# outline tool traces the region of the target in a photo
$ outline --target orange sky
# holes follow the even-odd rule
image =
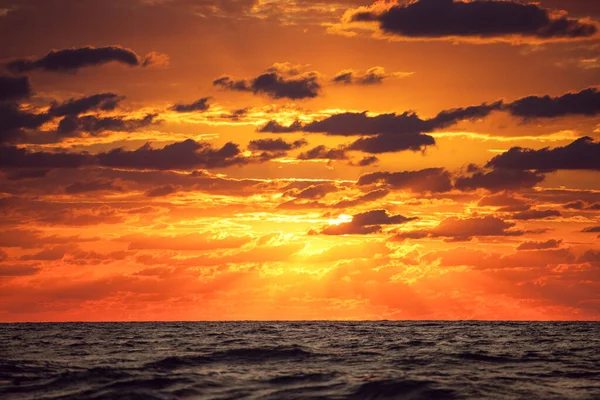
[[[600,6],[589,0],[471,0],[368,1],[220,0],[61,0],[58,5],[41,0],[0,0],[0,317],[0,321],[418,319],[600,320]]]

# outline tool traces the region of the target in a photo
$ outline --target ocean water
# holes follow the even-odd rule
[[[82,323],[48,324],[0,324],[0,399],[344,399],[600,399],[600,323],[442,322],[238,322],[200,323]]]

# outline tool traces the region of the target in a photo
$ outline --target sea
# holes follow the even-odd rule
[[[529,399],[600,399],[600,322],[442,322],[432,321],[410,322],[323,322],[312,322],[37,323],[31,324],[0,324],[0,399],[158,399]]]

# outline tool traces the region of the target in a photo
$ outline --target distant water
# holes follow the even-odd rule
[[[54,324],[0,324],[0,399],[363,399],[600,399],[600,323],[382,322],[232,322],[228,323],[92,323]]]

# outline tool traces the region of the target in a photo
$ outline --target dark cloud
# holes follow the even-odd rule
[[[455,217],[448,218],[444,220],[436,227],[429,230],[422,230],[405,232],[398,234],[395,240],[430,238],[445,238],[449,241],[471,241],[474,237],[503,236],[520,236],[526,233],[520,230],[514,230],[516,223],[507,222],[492,216],[486,216],[484,217],[476,217],[463,219]]]
[[[147,144],[133,151],[121,149],[115,149],[105,153],[98,154],[97,158],[100,165],[104,166],[122,168],[164,170],[173,169],[222,168],[234,165],[241,165],[250,162],[247,158],[243,157],[238,145],[230,142],[225,144],[221,149],[215,149],[210,144],[189,139],[188,140],[168,145],[161,149],[155,149]]]
[[[47,113],[38,114],[29,112],[21,109],[17,104],[11,103],[0,103],[0,144],[5,143],[13,143],[18,142],[22,139],[26,129],[37,129],[47,122],[51,120],[51,118]]]
[[[35,179],[45,177],[51,169],[27,169],[25,170],[19,170],[5,171],[7,179],[10,181],[15,181],[31,179]]]
[[[350,112],[335,114],[321,120],[303,124],[298,121],[289,126],[284,126],[275,121],[271,121],[261,128],[259,132],[283,133],[299,131],[310,133],[322,133],[334,136],[364,136],[348,146],[348,150],[362,151],[373,154],[410,150],[419,151],[436,143],[434,138],[426,133],[445,128],[464,120],[470,120],[482,118],[494,111],[502,108],[502,102],[441,111],[436,117],[426,120],[421,119],[415,112],[406,112],[402,114],[389,113],[371,116],[364,112],[360,113]]]
[[[0,277],[13,277],[34,275],[38,273],[41,268],[36,264],[33,265],[29,264],[7,264],[3,263],[0,267]]]
[[[532,220],[549,218],[562,216],[558,210],[529,210],[523,211],[512,215],[510,219],[519,220]]]
[[[381,134],[406,135],[417,134],[431,130],[431,126],[425,121],[419,118],[415,113],[409,112],[402,114],[397,114],[393,113],[370,116],[365,112],[359,113],[347,112],[345,113],[335,114],[322,120],[309,123],[303,126],[302,131],[314,133],[325,133],[329,135],[340,136],[368,136]]]
[[[260,139],[251,141],[248,146],[249,150],[268,151],[287,151],[299,148],[308,144],[306,140],[302,139],[292,142],[288,142],[282,139],[279,138],[275,139]]]
[[[348,159],[348,155],[346,153],[346,149],[342,146],[335,148],[328,148],[322,144],[318,146],[305,152],[300,153],[297,157],[297,159],[302,160],[324,159],[327,160],[344,160]]]
[[[146,192],[145,195],[147,197],[163,197],[177,192],[180,188],[177,186],[170,185],[167,185],[155,188],[154,188]]]
[[[39,152],[31,152],[25,149],[12,146],[0,146],[0,168],[25,168],[44,169],[67,168],[78,168],[87,165],[92,164],[94,160],[93,156],[85,153],[65,153],[41,151]]]
[[[482,188],[494,192],[509,190],[517,190],[523,188],[531,188],[542,182],[546,178],[543,174],[526,170],[500,169],[496,169],[488,171],[479,171],[469,176],[461,176],[456,179],[455,184],[456,188],[463,191],[474,190]]]
[[[373,154],[379,154],[391,152],[404,151],[408,150],[413,151],[421,151],[428,146],[432,146],[436,144],[435,140],[432,136],[420,134],[402,136],[387,134],[383,134],[372,137],[360,138],[348,146],[348,150],[360,151]]]
[[[334,208],[343,209],[348,208],[378,200],[379,200],[387,196],[391,191],[384,189],[377,189],[352,199],[345,199],[338,202],[330,206]]]
[[[340,190],[336,185],[329,183],[313,185],[303,189],[296,193],[291,192],[287,192],[284,194],[292,195],[298,199],[319,199],[325,197],[327,194],[336,192]]]
[[[432,130],[446,128],[464,120],[475,120],[487,117],[491,112],[503,109],[503,101],[498,101],[490,104],[484,103],[480,105],[461,108],[457,108],[440,111],[435,118],[428,120]]]
[[[578,263],[600,263],[600,251],[596,250],[588,250],[578,259]]]
[[[517,248],[517,250],[538,250],[555,249],[559,248],[562,244],[562,240],[556,240],[553,239],[542,242],[529,241],[521,243]]]
[[[582,232],[587,233],[600,233],[600,226],[594,226],[596,227],[591,227],[583,229]]]
[[[302,131],[303,125],[301,122],[297,121],[293,122],[291,125],[287,126],[282,125],[276,121],[271,120],[261,128],[258,131],[262,133],[289,133]]]
[[[96,135],[106,131],[115,131],[132,132],[157,123],[156,118],[158,114],[148,114],[144,117],[139,119],[127,119],[121,116],[109,117],[100,117],[92,115],[79,116],[73,115],[69,115],[63,118],[59,123],[57,130],[58,136],[74,136],[83,132]]]
[[[520,99],[506,105],[506,109],[513,115],[527,119],[538,118],[553,118],[574,115],[594,116],[600,114],[600,92],[596,87],[583,90],[577,93],[567,93],[561,96],[555,97],[545,96],[541,97],[537,96],[531,96]]]
[[[332,80],[333,83],[338,83],[348,85],[352,84],[363,85],[375,85],[383,83],[383,81],[393,76],[405,76],[411,74],[388,74],[383,67],[374,67],[362,72],[360,72],[349,69],[338,72]]]
[[[190,104],[183,104],[179,103],[174,105],[170,109],[176,112],[185,113],[189,112],[202,111],[207,111],[210,107],[207,101],[211,100],[211,97],[204,97]]]
[[[86,182],[75,182],[65,187],[65,193],[70,194],[79,194],[92,192],[105,191],[121,191],[124,189],[116,185],[113,181],[106,179],[99,179]]]
[[[371,116],[366,112],[358,113],[349,112],[336,114],[319,121],[315,121],[304,125],[301,131],[313,133],[323,133],[336,136],[364,136],[350,145],[347,149],[376,154],[408,150],[415,151],[422,151],[425,147],[435,145],[435,139],[425,133],[448,127],[460,121],[482,118],[501,107],[501,102],[490,105],[486,104],[464,108],[459,108],[443,111],[432,119],[424,120],[413,112],[382,114]],[[271,127],[285,133],[286,129],[275,123]]]
[[[393,173],[389,172],[377,172],[363,175],[357,180],[357,185],[361,186],[374,185],[383,185],[390,189],[401,190],[408,190],[417,193],[430,192],[434,193],[445,192],[452,190],[451,174],[443,168],[431,168],[422,170],[397,172]]]
[[[365,156],[364,158],[359,161],[357,165],[362,166],[369,166],[374,164],[379,163],[379,159],[377,157],[373,156]]]
[[[31,89],[28,77],[16,77],[0,76],[0,101],[15,100],[23,98],[29,97],[31,93]]]
[[[579,200],[572,202],[563,205],[564,210],[565,209],[572,210],[583,210],[586,206],[586,205],[583,201]]]
[[[415,217],[411,218],[400,215],[391,215],[385,210],[373,210],[367,212],[354,215],[351,222],[328,226],[321,230],[321,234],[330,235],[361,235],[381,232],[383,225],[397,225],[418,219]]]
[[[196,141],[189,139],[182,142],[173,143],[162,148],[152,148],[149,143],[135,150],[127,150],[119,148],[106,152],[95,154],[82,153],[50,152],[46,151],[32,152],[12,146],[0,146],[0,168],[8,169],[25,168],[40,169],[73,168],[96,165],[107,167],[140,170],[167,170],[204,169],[223,168],[235,165],[241,165],[264,162],[272,158],[264,153],[257,157],[245,157],[237,144],[229,142],[219,149],[212,147],[209,143]]]
[[[523,211],[527,210],[531,208],[531,204],[525,199],[514,197],[514,195],[510,195],[507,193],[499,193],[495,194],[481,198],[477,205],[484,207],[486,206],[499,207],[498,211],[503,212],[512,212]]]
[[[557,147],[553,149],[545,148],[540,150],[526,149],[519,147],[512,148],[508,151],[493,158],[487,165],[489,167],[503,169],[536,170],[552,171],[557,170],[600,170],[600,143],[596,142],[590,137],[583,137],[564,147]]]
[[[88,46],[88,47],[53,50],[41,58],[21,59],[17,59],[7,63],[7,67],[11,72],[22,73],[37,70],[56,72],[73,72],[85,67],[101,65],[111,62],[115,62],[130,66],[139,66],[144,62],[134,51],[118,46],[97,47]]]
[[[61,103],[55,103],[51,105],[48,114],[53,117],[74,116],[94,110],[111,111],[117,108],[119,102],[124,99],[124,97],[111,93],[102,93],[76,99],[71,99]]]
[[[525,4],[514,0],[502,1],[489,1],[477,0],[468,2],[448,0],[422,0],[401,4],[396,4],[380,12],[375,8],[369,10],[359,9],[346,17],[353,22],[377,22],[381,30],[389,34],[411,38],[438,38],[457,37],[486,39],[520,37],[539,39],[570,38],[583,38],[592,36],[597,33],[597,25],[588,22],[553,14],[536,4]]]
[[[600,210],[600,203],[587,204],[580,200],[563,205],[563,208],[568,210],[591,211],[595,211]]]
[[[318,96],[321,89],[321,85],[319,81],[320,76],[316,71],[301,73],[296,69],[287,64],[275,64],[264,73],[252,79],[235,80],[228,76],[222,76],[213,81],[213,86],[219,86],[224,89],[233,91],[252,92],[255,94],[263,94],[275,99],[279,99],[286,98],[294,100],[313,98]]]

